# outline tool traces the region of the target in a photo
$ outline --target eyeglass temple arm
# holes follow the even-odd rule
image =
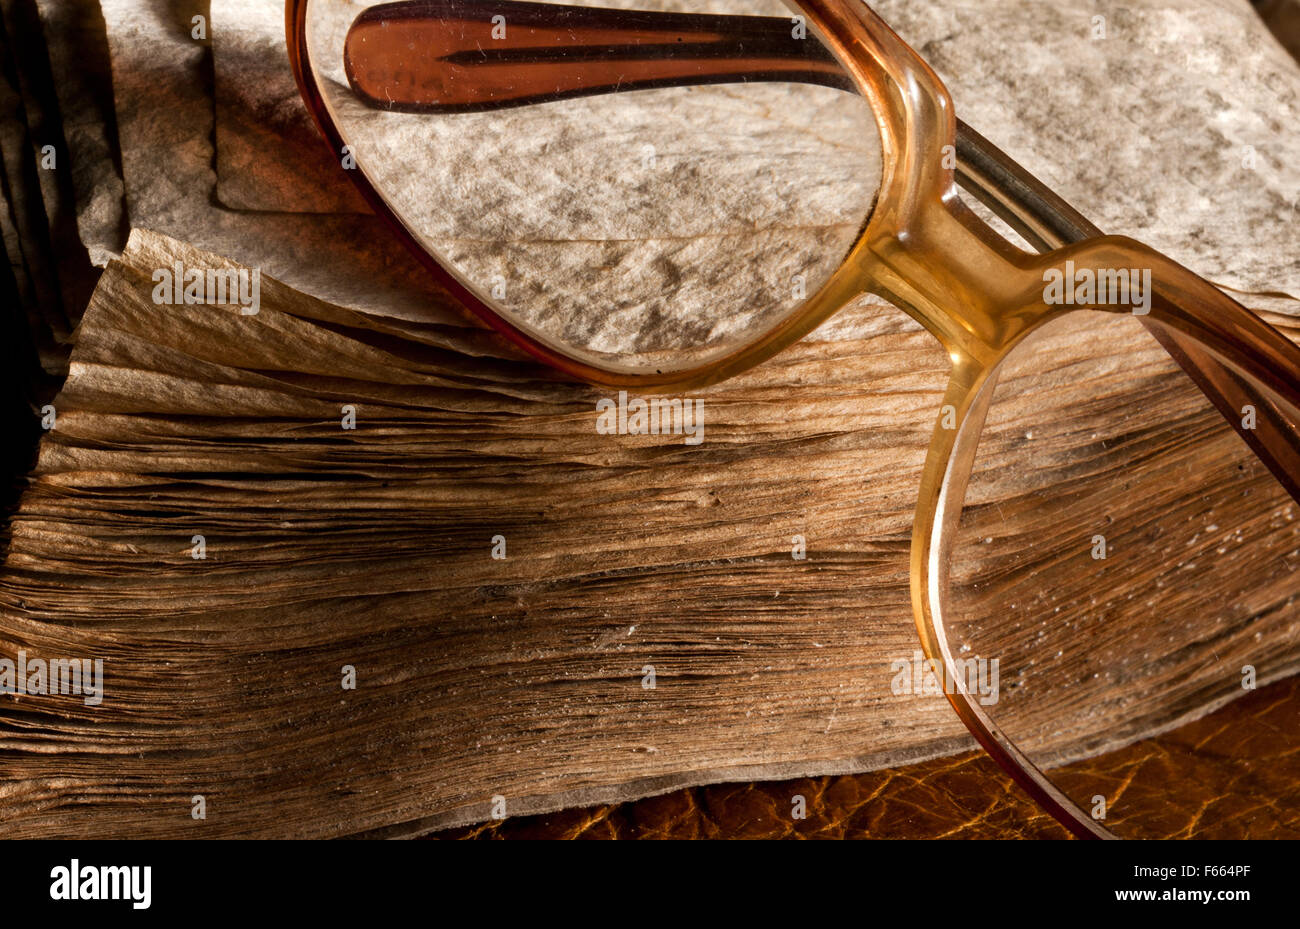
[[[1042,252],[1103,235],[1094,224],[975,131],[959,121],[957,139],[957,182]],[[1216,360],[1193,340],[1145,315],[1141,321],[1227,420],[1295,501],[1300,502],[1300,431],[1279,409],[1237,374]],[[1255,429],[1240,429],[1246,406],[1256,410]]]
[[[511,0],[412,0],[369,7],[352,23],[344,43],[344,67],[353,91],[374,108],[428,113],[481,111],[617,91],[670,86],[767,81],[810,83],[852,91],[855,85],[830,52],[795,18],[608,9]]]
[[[514,0],[410,0],[367,8],[353,23],[344,42],[345,70],[355,92],[372,107],[411,112],[470,112],[547,102],[564,98],[655,87],[759,81],[801,82],[854,91],[855,87],[831,53],[794,18],[675,13],[570,6]],[[958,182],[1042,252],[1101,236],[1099,228],[960,120],[957,126]],[[1244,380],[1184,335],[1148,316],[1141,318],[1150,331],[1234,427],[1240,425],[1246,405],[1256,409],[1256,429],[1237,431],[1293,497],[1300,502],[1300,438],[1293,424]],[[1240,307],[1220,294],[1229,312]]]

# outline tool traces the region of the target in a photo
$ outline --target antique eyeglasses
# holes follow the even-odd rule
[[[940,78],[860,0],[601,1],[578,5],[510,0],[291,0],[286,14],[290,55],[303,98],[369,204],[465,308],[528,352],[580,380],[647,391],[685,391],[715,383],[772,356],[866,293],[883,297],[936,339],[949,374],[924,459],[911,540],[911,605],[932,676],[981,745],[1047,810],[1079,837],[1167,835],[1200,816],[1220,816],[1224,834],[1244,834],[1300,806],[1294,787],[1273,782],[1274,760],[1296,749],[1296,720],[1277,728],[1277,746],[1232,758],[1180,759],[1117,753],[1115,767],[1076,764],[1191,720],[1300,670],[1300,348],[1202,278],[1135,240],[1106,235],[957,118]],[[1215,810],[1182,808],[1177,779],[1220,779]],[[1035,251],[1009,241],[961,201],[957,183],[1013,228]],[[1134,782],[1166,783],[1167,806],[1125,804]]]

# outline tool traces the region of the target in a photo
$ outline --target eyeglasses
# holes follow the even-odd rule
[[[1079,837],[1168,834],[1168,817],[1187,815],[1171,782],[1169,811],[1126,810],[1123,794],[1134,778],[1171,776],[1159,758],[1127,759],[1119,770],[1062,767],[1199,716],[1300,668],[1300,519],[1300,350],[1259,318],[1178,263],[1129,238],[1107,235],[954,116],[951,98],[935,73],[870,10],[855,0],[717,0],[700,13],[668,0],[593,6],[499,0],[424,0],[376,5],[354,0],[291,0],[286,13],[290,56],[302,95],[359,191],[430,271],[468,310],[533,356],[590,383],[654,392],[694,391],[764,361],[867,293],[883,298],[937,338],[951,369],[924,464],[913,526],[910,590],[926,663],[917,684],[944,693],[979,743],[1047,810]],[[1246,834],[1300,801],[1268,780],[1268,758],[1213,759],[1184,777],[1223,778],[1221,810],[1224,834]],[[1016,231],[1034,252],[1006,239],[958,197],[957,183]],[[1277,752],[1294,751],[1294,724],[1279,731]]]

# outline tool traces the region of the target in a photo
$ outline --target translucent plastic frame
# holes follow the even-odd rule
[[[800,80],[854,89],[868,100],[876,117],[883,154],[882,186],[875,209],[846,258],[819,291],[772,329],[708,365],[667,372],[595,364],[517,326],[423,248],[360,171],[347,172],[371,205],[426,268],[466,309],[529,354],[578,379],[600,385],[652,392],[699,389],[756,365],[798,340],[865,291],[879,295],[907,313],[939,340],[953,363],[943,404],[956,410],[956,427],[936,421],[918,495],[911,552],[911,591],[915,622],[927,657],[943,663],[957,687],[947,698],[979,743],[1037,802],[1080,838],[1114,837],[1060,791],[1003,733],[964,686],[945,637],[949,560],[980,435],[1002,362],[1031,333],[1064,314],[1089,310],[1129,313],[1129,308],[1110,305],[1048,306],[1042,301],[1044,273],[1072,261],[1076,269],[1150,268],[1154,293],[1144,324],[1235,428],[1244,403],[1256,405],[1260,424],[1251,432],[1237,431],[1295,500],[1300,495],[1300,349],[1237,302],[1177,263],[1130,238],[1105,235],[986,141],[956,121],[951,98],[934,71],[861,0],[789,0],[819,33],[836,60],[797,64],[759,60],[714,63],[713,77],[691,80],[656,73],[657,63],[647,61],[643,87],[731,79]],[[323,134],[337,153],[346,144],[328,114],[309,62],[306,28],[307,0],[288,0],[286,15],[289,55],[300,90]],[[957,182],[990,207],[1040,251],[1028,253],[1001,236],[960,201]],[[591,85],[575,94],[613,90]],[[1282,401],[1273,405],[1260,388]]]

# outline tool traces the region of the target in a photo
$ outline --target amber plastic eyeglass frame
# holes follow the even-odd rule
[[[937,418],[919,489],[911,552],[911,591],[915,621],[926,656],[943,664],[957,688],[947,698],[979,743],[1038,803],[1079,838],[1115,837],[1058,789],[994,723],[957,674],[945,633],[949,557],[999,367],[1021,340],[1061,315],[1089,310],[1131,313],[1125,306],[1047,306],[1043,300],[1044,273],[1072,261],[1076,269],[1150,268],[1154,293],[1144,324],[1235,427],[1245,402],[1258,407],[1261,425],[1251,433],[1236,430],[1296,500],[1300,493],[1300,349],[1237,302],[1181,265],[1130,238],[1106,235],[966,126],[959,131],[950,96],[934,71],[861,0],[789,0],[830,50],[798,62],[760,42],[728,44],[722,17],[658,13],[661,31],[683,28],[663,17],[695,18],[691,31],[715,46],[689,74],[666,70],[663,59],[646,57],[641,87],[743,80],[804,81],[855,90],[867,99],[876,118],[883,154],[882,184],[876,207],[841,265],[818,291],[777,325],[719,360],[685,370],[659,372],[595,364],[513,323],[420,245],[361,171],[346,172],[399,239],[464,308],[534,357],[581,381],[647,391],[679,391],[700,388],[739,373],[791,345],[861,294],[876,293],[910,315],[939,340],[953,363],[943,405],[955,411],[956,427]],[[311,0],[288,0],[286,18],[289,56],[301,93],[324,136],[338,153],[346,143],[325,106],[310,63],[305,20]],[[400,5],[436,27],[436,15],[468,21],[492,4],[467,0],[418,0]],[[1040,250],[1031,254],[1012,244],[971,211],[957,196],[958,181]],[[571,95],[615,91],[596,71],[570,59]],[[461,101],[463,110],[534,102],[551,93],[497,101]],[[602,28],[592,31],[591,43],[623,41]],[[363,79],[348,62],[349,77],[360,94]],[[409,109],[437,109],[412,99]]]

